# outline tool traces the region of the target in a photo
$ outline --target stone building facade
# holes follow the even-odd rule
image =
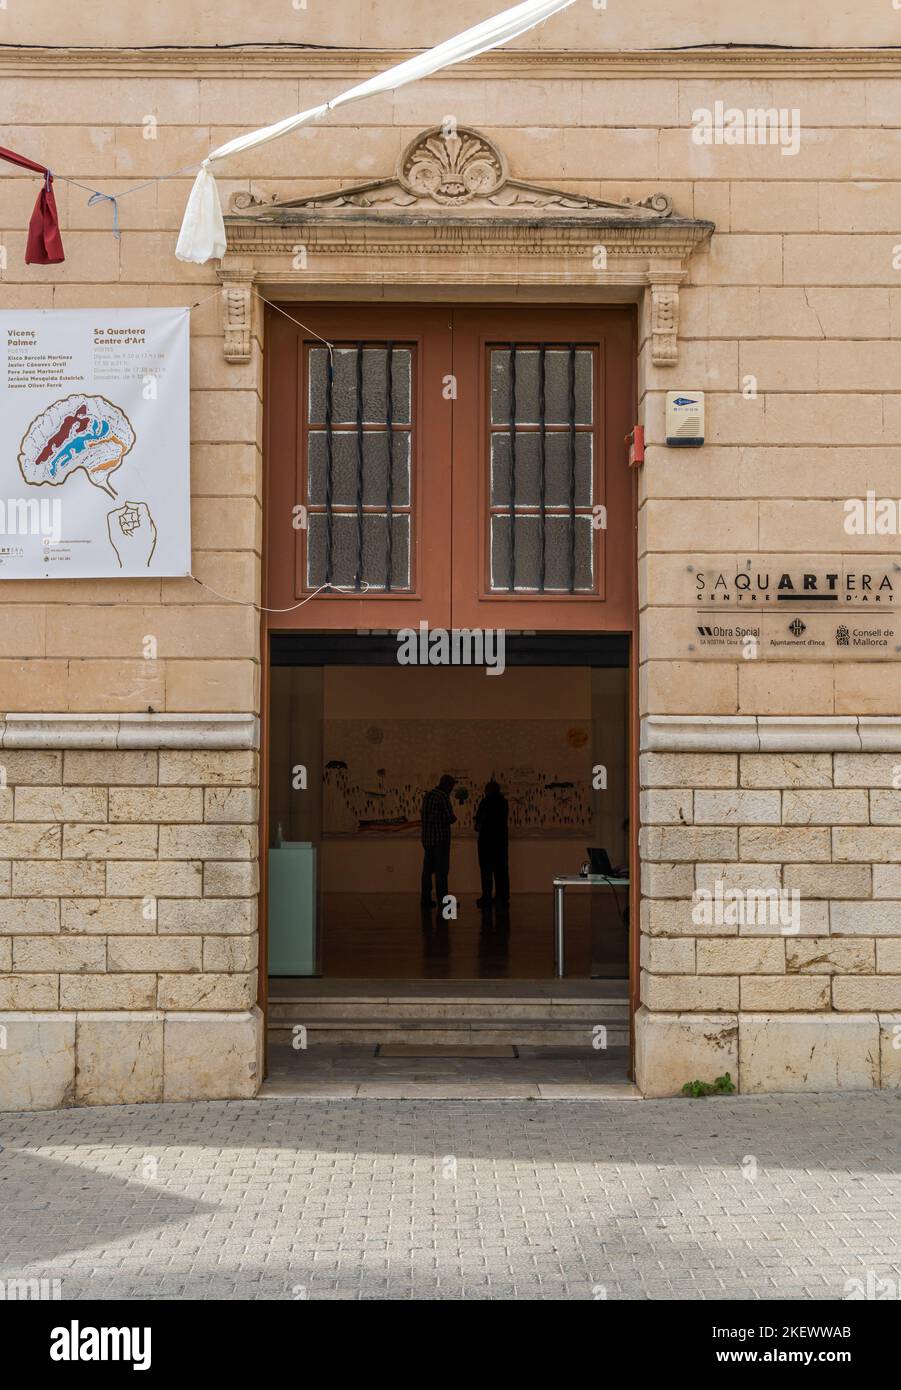
[[[0,15],[4,127],[0,140],[79,182],[122,196],[117,240],[108,208],[57,178],[66,264],[24,267],[24,245],[35,180],[2,166],[0,308],[191,305],[192,569],[199,580],[2,581],[0,591],[0,1026],[0,1107],[254,1095],[261,1081],[264,1022],[258,974],[261,639],[258,614],[264,567],[264,297],[297,302],[634,303],[638,308],[637,419],[646,429],[646,459],[638,472],[637,695],[641,732],[640,931],[635,1024],[636,1077],[645,1095],[672,1095],[686,1079],[731,1073],[743,1092],[896,1086],[901,1078],[901,642],[888,595],[899,596],[899,529],[855,535],[846,528],[848,499],[901,497],[900,13],[763,0],[739,20],[710,0],[596,7],[585,0],[517,43],[231,160],[216,175],[232,213],[223,264],[181,265],[173,248],[192,173],[164,179],[233,135],[310,106],[484,16],[491,5],[417,0],[406,6],[163,3],[131,8],[12,2]],[[546,191],[516,225],[461,213],[453,228],[387,221],[378,206],[335,231],[335,192],[394,179],[404,150],[451,114],[501,153],[508,179]],[[837,576],[847,634],[799,604],[797,637],[783,614],[745,619],[743,573],[752,585]],[[781,139],[699,139],[697,112],[785,112]],[[706,444],[697,450],[666,447],[665,400],[671,390],[706,393]],[[750,889],[799,906],[800,921],[741,921],[715,905]],[[863,574],[882,583],[885,646],[869,645],[875,609],[861,603]],[[293,264],[299,238],[311,253],[307,268]]]

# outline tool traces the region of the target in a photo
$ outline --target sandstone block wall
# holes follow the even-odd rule
[[[759,748],[768,731],[757,722],[737,726],[724,719],[701,729],[653,723],[648,742],[668,727],[672,742],[707,742],[708,750],[642,753],[642,1011],[638,1018],[640,1082],[648,1094],[671,1094],[691,1079],[710,1080],[728,1070],[743,1091],[898,1086],[901,1071],[901,840],[901,719],[877,721],[879,736],[853,722],[782,723],[779,742],[810,740],[812,728],[822,749],[831,742],[849,751],[714,751],[714,744]]]
[[[137,1101],[205,1095],[253,1094],[259,1082],[257,989],[258,755],[254,749],[142,748],[0,749],[4,786],[0,794],[0,935],[0,1095],[4,1107]]]

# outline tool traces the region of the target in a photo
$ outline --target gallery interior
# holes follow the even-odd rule
[[[269,974],[276,979],[416,981],[549,980],[554,976],[554,878],[579,873],[591,850],[605,850],[611,881],[610,892],[569,892],[566,901],[567,977],[625,981],[628,973],[628,887],[616,882],[628,877],[628,673],[621,645],[608,640],[604,665],[514,664],[492,677],[484,666],[404,666],[397,664],[324,664],[273,664],[270,675],[269,772]],[[420,901],[422,800],[444,774],[453,777],[449,901],[425,911]],[[508,808],[510,903],[482,899],[476,813],[488,782],[497,781]],[[292,663],[299,649],[318,660],[316,638],[295,637],[282,660]]]

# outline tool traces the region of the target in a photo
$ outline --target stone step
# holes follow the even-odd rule
[[[269,1031],[270,1042],[292,1042],[295,1026],[306,1026],[306,1044],[310,1046],[323,1043],[356,1045],[409,1042],[459,1045],[499,1044],[544,1047],[591,1047],[596,1034],[595,1029],[600,1025],[606,1028],[606,1047],[625,1046],[629,1041],[628,1020],[603,1019],[595,1015],[560,1019],[508,1019],[493,1017],[444,1018],[436,1017],[399,1020],[391,1017],[325,1017],[270,1021]]]
[[[299,998],[269,998],[269,1024],[303,1023],[309,1025],[323,1019],[352,1021],[363,1020],[403,1023],[434,1021],[465,1023],[474,1017],[506,1023],[558,1022],[591,1019],[593,1023],[628,1024],[629,1010],[628,1000],[590,997],[559,1000],[517,998],[501,999],[470,998],[382,999],[368,997],[315,999]]]

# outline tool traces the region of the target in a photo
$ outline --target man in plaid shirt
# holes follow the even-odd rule
[[[446,773],[441,778],[437,786],[426,794],[423,801],[421,819],[421,839],[424,851],[421,885],[421,906],[425,909],[442,906],[448,893],[448,882],[451,836],[451,825],[457,821],[450,802],[450,794],[455,785],[455,779]],[[437,904],[432,898],[432,880],[434,876]]]

